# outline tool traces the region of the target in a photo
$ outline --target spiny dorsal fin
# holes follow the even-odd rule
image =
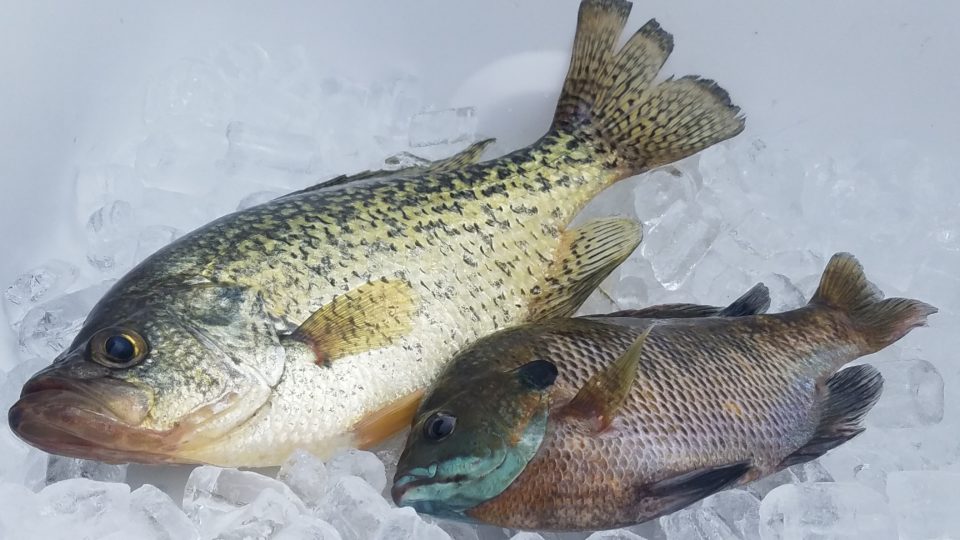
[[[563,407],[561,415],[578,417],[589,421],[595,432],[601,432],[609,426],[617,412],[626,400],[636,378],[637,370],[647,338],[655,325],[651,325],[637,338],[625,352],[612,363],[589,379],[570,402]]]
[[[526,321],[571,317],[602,280],[628,257],[642,240],[642,229],[638,223],[624,218],[606,218],[591,221],[577,228],[568,230],[563,234],[553,260],[540,287],[540,294],[531,303]]]
[[[630,3],[622,0],[586,0],[581,3],[571,62],[554,118],[553,128],[582,138],[602,140],[617,159],[614,167],[622,177],[630,176],[693,154],[743,131],[744,120],[726,92],[713,81],[694,76],[667,80],[655,85],[656,75],[673,49],[673,38],[653,20],[647,23],[618,51],[616,45],[630,11]]]
[[[860,263],[850,253],[837,253],[828,262],[818,288],[809,303],[841,311],[847,315],[855,331],[859,333],[863,340],[862,355],[875,352],[897,341],[914,328],[925,325],[928,316],[938,312],[937,308],[917,300],[901,298],[884,299],[880,290],[867,279]]]
[[[495,142],[495,138],[489,138],[474,143],[451,157],[431,162],[425,165],[413,166],[395,170],[364,171],[350,175],[341,175],[301,190],[292,193],[284,196],[293,195],[310,191],[342,185],[357,181],[378,178],[409,176],[435,172],[445,172],[452,171],[467,165],[478,163],[485,149]]]
[[[387,346],[410,332],[412,328],[412,318],[415,308],[413,290],[407,282],[396,280],[383,280],[367,283],[334,298],[315,312],[291,334],[290,338],[307,344],[314,350],[318,364],[323,364],[342,357]]]
[[[780,467],[785,468],[815,459],[864,431],[862,424],[864,417],[880,398],[883,386],[883,377],[874,367],[864,364],[845,369],[833,375],[827,380],[820,407],[820,420],[817,428],[810,440],[803,446],[785,458]]]
[[[764,284],[759,283],[728,306],[724,308],[713,306],[680,303],[676,304],[667,304],[632,310],[625,310],[603,315],[594,315],[590,317],[620,317],[657,319],[680,318],[694,318],[718,316],[725,317],[750,316],[764,313],[769,308],[770,302],[769,291]]]

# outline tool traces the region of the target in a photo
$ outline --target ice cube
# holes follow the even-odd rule
[[[544,540],[543,536],[537,533],[533,532],[522,531],[515,534],[509,540]]]
[[[294,133],[288,133],[252,125],[242,122],[232,122],[227,126],[226,135],[228,146],[226,157],[226,165],[230,170],[248,166],[254,166],[296,173],[307,173],[313,170],[318,150],[318,143],[312,136]]]
[[[390,507],[379,491],[359,477],[353,476],[342,476],[333,481],[316,510],[317,515],[337,528],[344,540],[357,540],[369,538],[378,530],[382,521],[388,517]]]
[[[152,485],[143,485],[132,492],[130,505],[134,519],[142,523],[144,528],[153,539],[160,540],[191,540],[199,538],[199,533],[196,526],[169,496]]]
[[[152,225],[143,229],[139,232],[135,257],[135,262],[141,261],[172,242],[180,235],[179,231],[172,227],[161,225]]]
[[[650,261],[657,280],[668,290],[675,290],[680,287],[706,253],[720,232],[721,223],[719,217],[710,211],[702,209],[697,203],[690,203],[680,200],[671,205],[659,223],[650,230],[640,247],[642,255]]]
[[[660,518],[660,524],[666,534],[667,540],[724,540],[738,538],[733,529],[727,524],[714,512],[697,508],[686,508]]]
[[[245,196],[239,203],[236,209],[238,212],[273,200],[283,195],[282,192],[265,190],[263,191],[258,191]]]
[[[302,507],[286,496],[270,488],[260,492],[252,502],[220,516],[217,520],[216,537],[222,540],[244,540],[250,538],[271,538],[288,526],[296,522],[303,511]],[[203,527],[203,531],[209,531],[208,527]]]
[[[146,187],[197,196],[210,194],[224,178],[217,166],[217,158],[223,155],[227,145],[222,131],[214,132],[209,130],[190,129],[186,130],[153,133],[138,146],[135,165],[136,171]],[[145,191],[144,196],[149,200],[149,193]]]
[[[191,473],[184,491],[183,508],[186,514],[198,527],[203,537],[209,537],[234,531],[244,532],[259,511],[263,517],[263,525],[255,524],[250,531],[276,531],[291,522],[292,518],[306,511],[304,503],[285,485],[281,482],[253,472],[207,466],[201,466]]]
[[[944,382],[938,370],[929,361],[918,359],[907,359],[888,362],[876,363],[875,367],[880,371],[884,379],[883,391],[880,399],[867,416],[868,425],[886,428],[902,428],[938,424],[944,417]]]
[[[759,512],[760,500],[750,492],[739,489],[733,489],[720,492],[703,500],[701,509],[704,514],[710,513],[718,518],[738,538],[744,540],[760,539],[759,526]]]
[[[625,529],[619,529],[615,530],[599,531],[593,533],[586,537],[586,540],[645,540],[644,537]]]
[[[474,107],[455,108],[422,112],[413,116],[410,122],[409,135],[409,144],[413,147],[422,147],[436,145],[457,143],[473,139],[479,122]]]
[[[414,167],[429,165],[430,161],[415,155],[409,152],[404,151],[389,157],[384,160],[385,168],[388,170],[396,170]]]
[[[299,517],[290,525],[282,529],[279,533],[272,537],[272,540],[343,540],[338,531],[330,524],[324,521],[308,515]]]
[[[112,281],[106,281],[99,284],[54,299],[33,308],[26,314],[19,327],[19,344],[20,350],[30,355],[45,358],[52,358],[66,347],[78,331],[89,311],[112,284]]]
[[[12,322],[19,321],[31,306],[43,300],[52,298],[62,293],[76,281],[79,271],[75,265],[62,260],[51,260],[43,265],[31,269],[20,275],[4,292],[4,306],[8,319]]]
[[[76,175],[74,187],[75,189],[76,211],[77,218],[82,224],[98,209],[116,200],[124,200],[136,204],[141,202],[143,187],[132,166],[117,164],[108,164],[103,166],[83,169]]]
[[[95,211],[88,220],[87,225],[88,252],[87,257],[89,263],[96,268],[105,272],[123,271],[133,265],[136,249],[136,230],[139,228],[131,205],[128,201],[117,200]]]
[[[202,60],[185,59],[170,68],[153,82],[148,89],[144,109],[144,121],[149,125],[167,126],[171,125],[184,126],[211,127],[225,125],[233,105],[232,100],[233,94],[222,74],[216,67]]]
[[[126,479],[127,464],[115,465],[95,461],[51,455],[48,461],[46,479],[47,485],[67,479],[80,478],[109,482],[122,482]]]
[[[762,538],[766,540],[780,540],[834,538],[861,538],[875,540],[897,540],[897,525],[883,497],[869,488],[856,483],[820,483],[816,482],[799,485],[783,485],[770,492],[763,500],[760,506],[760,529]]]
[[[130,498],[130,489],[126,484],[99,482],[86,479],[70,479],[47,486],[38,496],[38,514],[33,519],[42,518],[41,529],[45,532],[32,537],[39,538],[47,538],[57,536],[69,531],[65,537],[71,537],[75,531],[82,530],[85,536],[92,538],[100,537],[122,528],[129,510]]]
[[[641,219],[646,227],[651,227],[657,224],[665,213],[676,203],[682,201],[688,202],[693,200],[699,188],[696,181],[689,171],[684,171],[672,166],[657,170],[645,176],[633,187],[634,209],[634,214]]]
[[[343,476],[357,476],[361,478],[378,491],[382,492],[386,485],[386,477],[384,463],[374,454],[370,452],[356,449],[347,449],[333,456],[326,464],[327,470],[331,478],[335,478]]]
[[[406,442],[409,430],[403,430],[373,449],[373,451],[377,457],[384,466],[387,483],[383,491],[385,497],[392,502],[389,492],[392,481],[396,473],[396,467]]]
[[[36,494],[18,483],[0,481],[0,538],[7,539],[20,539],[39,538],[35,535],[37,527],[34,516],[38,514]]]
[[[941,471],[906,471],[891,473],[887,479],[887,494],[896,519],[902,540],[914,540],[940,538],[960,538],[960,515],[957,511],[958,505],[957,487],[960,483],[960,474]]]
[[[450,540],[450,536],[436,525],[428,523],[421,519],[412,508],[393,508],[383,520],[373,538],[380,540],[420,539],[429,540]]]
[[[326,492],[328,480],[330,476],[322,460],[304,450],[297,450],[289,457],[281,467],[277,477],[288,486],[309,506],[317,506]]]
[[[829,473],[818,460],[797,465],[762,478],[744,486],[744,490],[756,497],[762,499],[772,490],[781,485],[795,483],[830,482],[835,479]]]

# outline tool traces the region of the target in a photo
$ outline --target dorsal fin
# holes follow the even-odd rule
[[[561,414],[565,416],[575,416],[588,421],[596,432],[601,432],[609,426],[617,412],[626,400],[635,380],[640,359],[649,334],[656,325],[650,325],[620,357],[590,378],[571,401],[562,408]]]
[[[425,165],[419,165],[393,170],[364,171],[350,175],[341,175],[289,194],[284,197],[321,189],[343,185],[357,181],[382,178],[419,175],[434,172],[448,172],[478,162],[484,150],[494,142],[495,138],[489,138],[474,143],[451,157],[431,162]]]
[[[631,310],[624,310],[607,314],[588,316],[591,317],[621,317],[659,319],[712,317],[713,316],[728,317],[747,316],[765,313],[770,304],[769,290],[764,284],[758,283],[746,293],[724,308],[713,306],[680,303],[676,304],[666,304]]]
[[[407,335],[412,328],[412,316],[415,308],[413,290],[406,281],[384,280],[366,283],[342,295],[336,297],[316,311],[295,330],[291,333],[290,338],[307,344],[313,349],[318,364],[324,364],[341,357],[388,346],[398,338]]]
[[[623,218],[605,218],[591,221],[577,228],[568,230],[563,234],[554,258],[539,288],[541,293],[530,303],[527,321],[571,317],[602,280],[628,257],[640,242],[642,237],[642,227],[634,221]]]

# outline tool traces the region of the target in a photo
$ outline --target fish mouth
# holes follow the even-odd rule
[[[42,372],[26,383],[19,399],[9,410],[8,417],[10,427],[15,434],[29,444],[50,453],[111,463],[135,462],[153,464],[177,462],[184,463],[173,455],[181,437],[176,428],[164,431],[153,430],[139,426],[149,412],[150,396],[147,392],[131,384],[114,379],[97,379],[79,380],[49,375]]]

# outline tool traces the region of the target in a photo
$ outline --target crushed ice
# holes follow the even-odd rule
[[[669,302],[724,303],[761,280],[771,288],[774,311],[801,306],[814,288],[827,257],[837,250],[853,251],[887,295],[910,295],[941,307],[932,327],[869,359],[888,380],[881,401],[868,417],[868,432],[817,461],[714,496],[660,520],[627,529],[586,534],[528,533],[435,520],[395,506],[384,495],[398,454],[397,441],[373,453],[350,449],[324,462],[305,452],[295,453],[275,475],[210,467],[194,468],[183,490],[145,485],[130,491],[125,467],[49,456],[22,443],[3,425],[0,440],[0,538],[250,538],[347,540],[402,538],[492,540],[642,539],[943,538],[960,534],[955,487],[960,483],[960,421],[954,388],[959,388],[957,310],[960,306],[960,187],[952,172],[903,140],[841,156],[807,155],[742,137],[678,164],[614,186],[586,209],[583,216],[625,215],[642,219],[647,233],[641,248],[586,303],[584,313]],[[26,271],[3,291],[3,310],[19,339],[20,358],[0,358],[0,404],[5,410],[17,397],[23,381],[68,345],[90,307],[114,281],[140,260],[188,231],[224,213],[251,207],[334,174],[372,168],[400,168],[449,154],[476,139],[479,111],[465,103],[446,110],[425,102],[416,80],[403,74],[370,84],[319,75],[300,51],[274,55],[253,44],[222,49],[206,59],[185,60],[158,75],[146,94],[143,136],[130,160],[81,168],[75,179],[76,225],[87,247],[80,258],[53,261]]]

